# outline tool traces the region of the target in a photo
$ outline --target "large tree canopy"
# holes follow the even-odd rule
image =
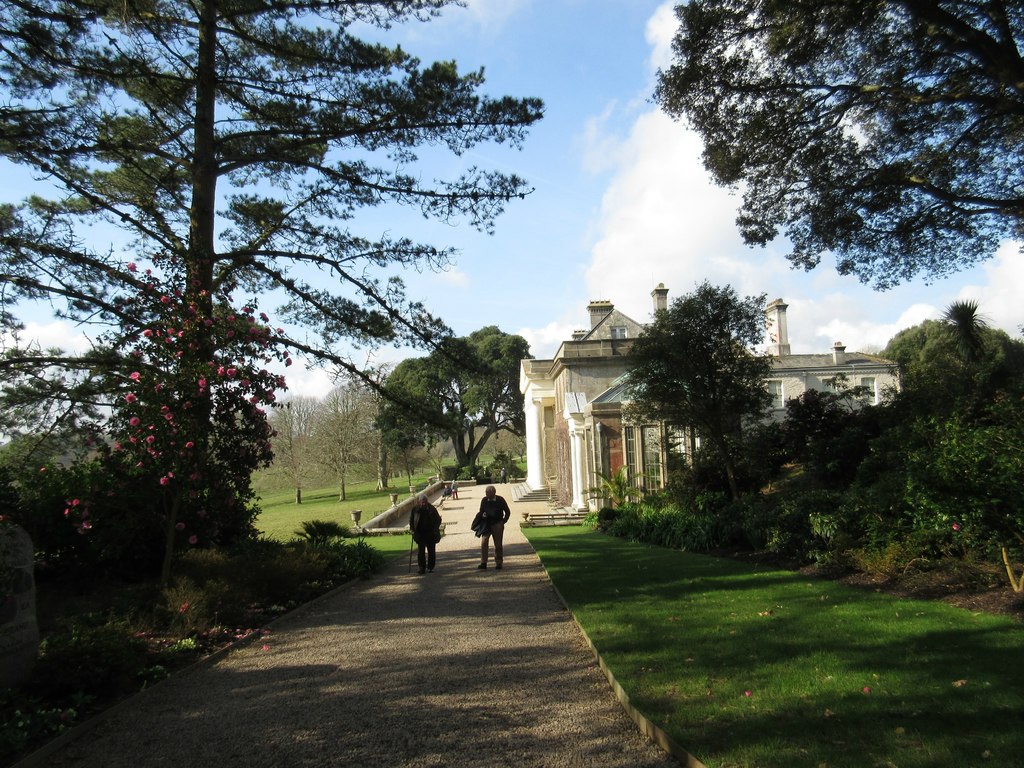
[[[656,98],[670,115],[687,120],[705,140],[704,162],[719,183],[743,189],[743,202],[737,222],[747,243],[766,244],[782,230],[792,243],[791,261],[807,269],[816,266],[825,252],[834,252],[840,270],[884,289],[919,273],[941,277],[992,255],[999,238],[1021,237],[1024,217],[1024,8],[1018,1],[939,2],[935,0],[693,0],[675,9],[682,24],[674,40],[675,64],[660,74]]]
[[[659,310],[633,343],[627,383],[629,402],[626,414],[634,421],[660,420],[679,427],[694,428],[722,463],[734,498],[739,495],[736,477],[737,435],[744,419],[759,419],[772,401],[766,386],[771,364],[767,356],[754,354],[751,349],[763,341],[765,295],[739,298],[731,287],[717,287],[705,282],[693,292],[675,299],[667,310]]]
[[[387,381],[387,388],[393,401],[386,409],[382,422],[398,436],[437,435],[452,442],[458,467],[474,466],[480,452],[490,438],[503,430],[521,436],[524,430],[523,399],[518,387],[519,365],[521,360],[530,356],[528,342],[520,336],[507,334],[494,326],[487,326],[463,338],[449,339],[436,351],[425,357],[408,359],[397,366]]]
[[[0,319],[8,332],[18,327],[19,302],[49,300],[60,316],[89,325],[96,347],[81,357],[8,343],[0,368],[6,389],[65,398],[71,414],[87,403],[116,406],[112,423],[133,466],[161,480],[153,495],[164,499],[169,531],[188,509],[210,521],[200,487],[244,474],[270,458],[263,410],[283,381],[267,372],[269,363],[297,351],[359,373],[343,351],[345,343],[433,344],[448,331],[421,304],[406,299],[398,268],[442,268],[451,252],[400,237],[362,236],[353,224],[361,208],[398,204],[442,220],[460,217],[487,231],[507,201],[529,191],[517,176],[467,166],[450,178],[434,179],[416,167],[421,145],[461,155],[483,142],[519,143],[543,109],[538,100],[484,97],[482,70],[461,75],[453,61],[425,65],[402,50],[359,40],[349,30],[427,17],[455,0],[292,0],[270,3],[247,0],[13,0],[0,16],[0,154],[29,169],[40,182],[23,204],[0,206]],[[306,329],[293,334],[272,326],[256,299],[280,302],[280,317]],[[232,504],[244,490],[237,483],[227,501]]]

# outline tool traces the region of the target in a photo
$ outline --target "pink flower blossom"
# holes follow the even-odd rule
[[[953,523],[952,525],[952,529],[954,532],[958,531],[962,528],[961,527],[959,523]]]
[[[190,545],[194,545],[198,543],[198,536],[194,534],[189,537],[188,541]]]
[[[141,421],[140,417],[134,416],[129,419],[129,424],[134,427],[140,426]]]
[[[176,530],[177,530],[181,531],[185,529],[185,523],[183,522],[177,522],[175,526]]]
[[[190,607],[190,605],[188,602],[184,602],[180,605],[179,609],[179,613],[182,614],[188,611]]]
[[[129,376],[130,380],[137,381],[141,378],[141,374],[137,371],[133,371]]]
[[[232,367],[226,369],[226,373],[228,377],[234,377],[237,373],[237,369]]]
[[[143,335],[148,338],[151,338],[154,334],[154,332],[150,329],[146,329],[143,331]]]
[[[128,262],[127,267],[128,271],[134,273],[137,271],[137,265],[133,262]]]
[[[137,401],[137,396],[133,393],[127,393],[124,398],[127,403],[133,403]]]
[[[165,486],[169,485],[170,481],[170,479],[166,476],[164,476],[159,479],[159,482],[161,486]]]
[[[151,435],[150,435],[145,438],[146,443],[151,445],[151,444],[155,442],[155,436]]]
[[[194,448],[194,443],[193,441],[190,441],[186,442],[184,447],[187,449],[191,449]]]

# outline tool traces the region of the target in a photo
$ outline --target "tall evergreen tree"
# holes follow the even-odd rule
[[[216,537],[223,527],[199,524],[211,510],[246,496],[247,472],[270,459],[264,410],[283,382],[267,372],[267,364],[297,351],[358,373],[341,348],[346,343],[433,344],[448,332],[440,321],[404,294],[399,268],[443,268],[451,251],[400,237],[363,237],[355,225],[360,208],[398,204],[442,220],[461,217],[487,231],[508,201],[529,192],[522,178],[469,166],[457,177],[431,180],[415,170],[418,146],[440,147],[460,156],[482,142],[519,144],[543,110],[539,100],[484,97],[482,71],[461,74],[451,60],[425,65],[401,49],[362,41],[351,30],[430,18],[455,0],[285,0],[271,4],[249,0],[13,0],[0,16],[0,153],[40,179],[23,204],[0,206],[0,320],[9,331],[19,327],[18,302],[50,300],[59,316],[94,327],[94,348],[83,356],[14,345],[0,364],[8,393],[20,383],[48,381],[47,396],[64,399],[70,412],[88,403],[115,407],[112,425],[131,464],[153,476],[168,531],[197,527],[188,538]],[[280,303],[280,317],[308,330],[293,336],[272,327],[255,302],[260,296]],[[204,498],[220,476],[238,479],[229,491]]]

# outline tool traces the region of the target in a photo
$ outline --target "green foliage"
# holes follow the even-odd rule
[[[639,500],[643,495],[643,491],[635,486],[630,480],[627,467],[622,466],[613,474],[597,473],[599,485],[589,490],[590,498],[596,499],[607,500],[612,508],[620,507],[632,500]]]
[[[137,672],[143,667],[146,656],[146,643],[133,633],[131,625],[122,620],[111,619],[104,615],[94,615],[79,618],[48,634],[42,639],[39,654],[30,682],[31,693],[51,701],[66,702],[78,693],[98,697],[111,696],[114,692],[141,688],[136,683]]]
[[[24,694],[13,689],[0,689],[0,756],[15,755],[25,750],[31,745],[58,734],[75,723],[79,713],[74,707],[51,706],[42,699]]]
[[[734,532],[726,514],[729,506],[723,496],[703,496],[698,503],[688,507],[683,507],[670,503],[651,501],[626,505],[611,511],[615,514],[599,515],[600,530],[626,540],[691,551],[707,551],[731,543]]]
[[[317,520],[309,520],[302,523],[301,530],[295,532],[296,538],[313,547],[319,547],[331,544],[336,540],[351,537],[351,528],[335,521]]]
[[[119,465],[97,460],[64,467],[57,464],[45,465],[20,477],[21,504],[18,517],[32,539],[40,560],[47,568],[77,571],[86,569],[130,579],[140,578],[159,573],[165,534],[154,498],[145,492],[133,478],[119,471]]]
[[[523,401],[518,386],[520,360],[530,357],[528,343],[521,336],[506,334],[494,326],[487,326],[464,337],[447,339],[436,350],[425,357],[406,359],[396,367],[387,380],[386,386],[389,403],[383,408],[380,423],[388,426],[390,433],[419,435],[422,441],[434,436],[452,442],[458,467],[474,466],[490,438],[504,430],[518,435],[523,433]]]
[[[789,456],[800,463],[822,486],[830,488],[844,488],[854,480],[858,468],[868,453],[871,441],[881,433],[877,408],[858,404],[859,388],[847,388],[841,385],[838,391],[822,391],[810,389],[787,402],[782,438]]]
[[[993,1],[948,4],[863,0],[764,3],[753,0],[695,0],[676,6],[681,25],[673,42],[675,63],[660,73],[656,99],[670,115],[684,121],[704,139],[704,163],[720,184],[744,190],[738,225],[747,243],[765,245],[783,234],[791,246],[790,261],[804,268],[816,267],[824,253],[834,254],[839,271],[886,288],[919,274],[942,277],[991,256],[1000,241],[1020,235],[1024,157],[1017,138],[1024,100],[1013,88],[1024,76],[1018,53],[1024,43],[1021,6]]]
[[[695,428],[724,469],[732,496],[738,498],[740,491],[737,475],[740,450],[738,437],[743,420],[757,421],[771,404],[766,384],[771,364],[767,356],[755,354],[750,350],[761,342],[764,329],[764,295],[740,299],[731,287],[718,288],[705,282],[693,292],[675,299],[668,310],[660,311],[634,342],[631,351],[632,366],[627,379],[629,404],[626,415],[634,422],[659,421],[682,427]]]

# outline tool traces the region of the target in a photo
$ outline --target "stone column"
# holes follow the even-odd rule
[[[543,453],[542,449],[543,437],[541,422],[543,411],[541,401],[531,398],[527,398],[524,405],[525,423],[525,432],[527,467],[527,483],[531,489],[539,489],[545,487]]]

